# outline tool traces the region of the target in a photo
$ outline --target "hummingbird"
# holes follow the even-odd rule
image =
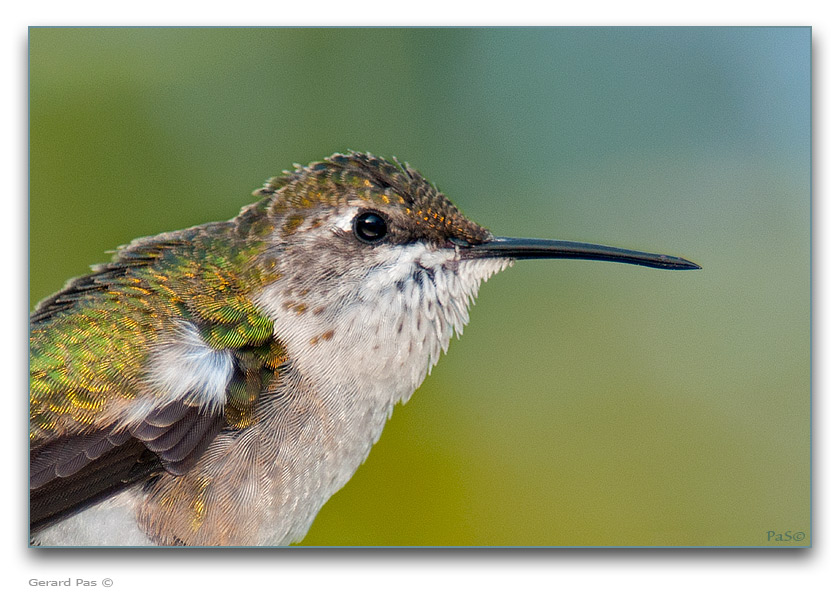
[[[359,151],[331,156],[268,180],[236,218],[135,240],[117,250],[109,263],[98,265],[37,305],[30,319],[30,539],[36,546],[276,546],[301,541],[326,500],[349,481],[376,443],[397,402],[406,402],[448,347],[452,335],[461,335],[480,284],[519,259],[576,259],[610,261],[673,270],[700,268],[683,258],[577,242],[499,237],[465,217],[446,196],[408,165]]]

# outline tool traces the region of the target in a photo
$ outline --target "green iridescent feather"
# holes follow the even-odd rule
[[[257,259],[263,248],[264,224],[254,229],[261,203],[248,208],[235,221],[212,224],[135,241],[118,251],[111,263],[95,267],[93,274],[70,281],[64,290],[42,302],[31,316],[30,351],[30,401],[31,439],[37,439],[97,425],[109,398],[134,398],[143,379],[144,365],[156,342],[164,333],[175,330],[180,319],[195,323],[209,347],[234,351],[238,372],[231,383],[230,414],[240,421],[260,390],[257,381],[266,381],[284,359],[283,349],[272,340],[273,323],[250,302],[249,291],[275,278]]]

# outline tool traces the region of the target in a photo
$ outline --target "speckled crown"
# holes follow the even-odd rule
[[[409,241],[422,238],[440,243],[454,240],[474,244],[486,242],[492,236],[487,230],[466,218],[450,200],[417,172],[405,164],[375,156],[368,153],[351,152],[346,154],[337,153],[321,161],[304,166],[297,165],[294,172],[285,171],[282,175],[269,179],[263,187],[255,191],[253,195],[272,198],[270,210],[277,214],[292,209],[299,210],[322,206],[336,206],[360,200],[384,212],[395,222],[394,241]]]

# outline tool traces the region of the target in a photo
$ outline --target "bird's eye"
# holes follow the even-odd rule
[[[356,237],[361,241],[367,243],[375,243],[383,239],[387,234],[388,230],[386,220],[378,213],[369,211],[358,214],[355,218],[353,223],[353,227]]]

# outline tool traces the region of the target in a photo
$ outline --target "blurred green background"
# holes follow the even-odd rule
[[[673,272],[594,262],[521,262],[482,288],[463,339],[455,343],[407,406],[398,406],[379,443],[348,485],[326,504],[302,545],[810,545],[810,303],[810,28],[190,29],[35,28],[30,30],[30,293],[32,306],[135,237],[233,217],[269,175],[349,148],[398,157],[420,170],[472,218],[500,235],[572,239],[684,256],[703,265],[703,271]],[[777,542],[767,531],[801,533],[803,539]]]

